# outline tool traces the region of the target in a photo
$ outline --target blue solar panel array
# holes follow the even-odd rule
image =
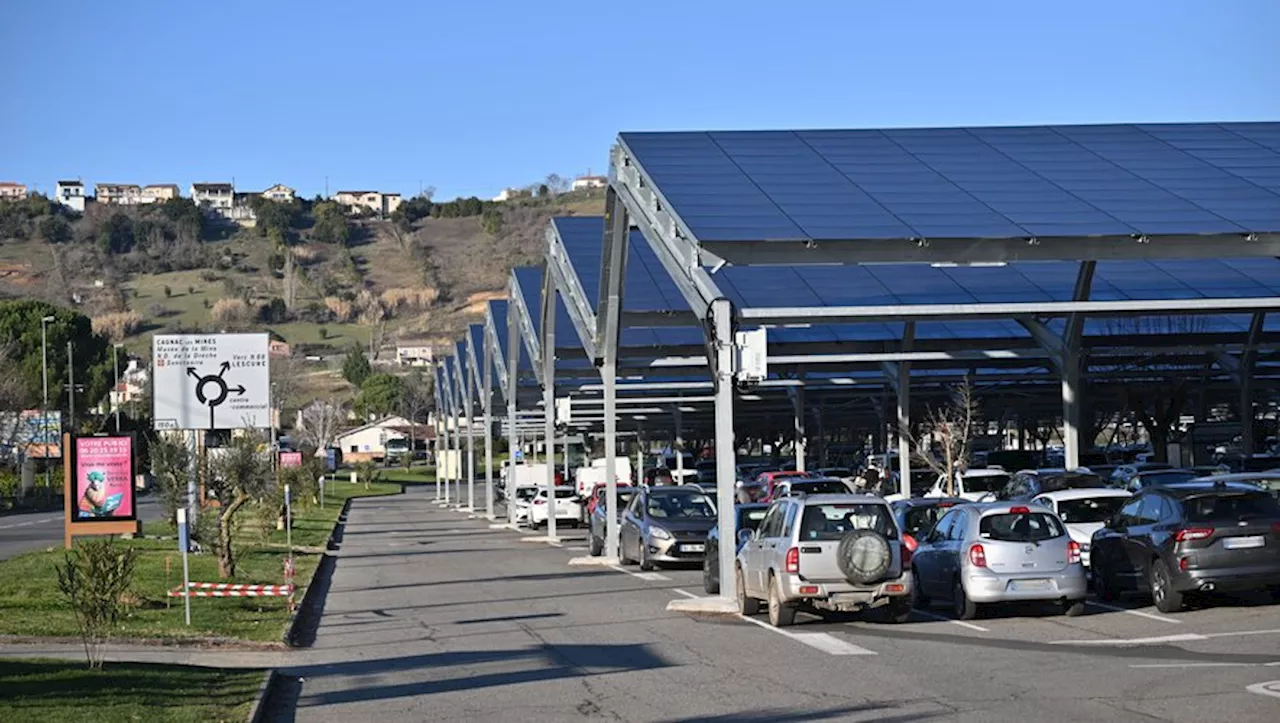
[[[525,306],[529,313],[534,331],[541,337],[540,319],[542,280],[543,270],[538,267],[519,267],[512,270],[519,285]],[[583,346],[562,299],[557,295],[557,314],[555,330],[556,336],[556,350],[583,353]]]
[[[755,240],[835,240],[927,238],[1003,238],[1280,232],[1280,122],[873,130],[623,133],[620,139],[667,200],[670,207],[703,243]]]
[[[489,301],[489,312],[493,318],[497,335],[497,341],[501,356],[505,363],[508,347],[508,316],[509,302],[504,299]],[[518,361],[519,371],[530,371],[532,367],[527,351],[524,346],[520,344],[519,349],[520,356]]]

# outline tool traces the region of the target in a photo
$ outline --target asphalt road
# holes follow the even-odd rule
[[[1066,619],[1052,607],[1005,608],[970,623],[950,620],[944,608],[917,614],[905,625],[882,623],[872,613],[835,624],[801,614],[793,628],[773,630],[761,619],[692,617],[664,610],[670,600],[702,594],[700,569],[640,573],[634,568],[570,568],[568,559],[587,554],[581,534],[567,529],[559,546],[531,541],[528,534],[488,529],[488,523],[432,503],[433,489],[419,488],[401,496],[353,502],[313,650],[280,670],[285,683],[270,710],[272,720],[559,721],[585,719],[632,721],[1136,721],[1280,721],[1280,607],[1251,599],[1166,617],[1138,598],[1119,606],[1090,605],[1086,616]]]
[[[64,530],[63,522],[64,514],[61,510],[54,512],[31,512],[0,516],[0,561],[31,550],[62,545]],[[153,496],[138,497],[138,515],[145,521],[159,519],[162,513]]]

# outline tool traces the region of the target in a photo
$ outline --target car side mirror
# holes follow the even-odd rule
[[[744,544],[750,540],[753,536],[753,531],[748,529],[738,530],[737,536],[738,544]]]

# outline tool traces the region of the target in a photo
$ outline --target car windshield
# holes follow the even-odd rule
[[[556,499],[568,499],[576,496],[577,494],[575,490],[571,488],[567,489],[556,489]]]
[[[1242,493],[1220,493],[1187,498],[1182,501],[1188,522],[1231,522],[1256,518],[1280,518],[1280,506],[1275,497],[1265,492],[1246,492]]]
[[[942,516],[948,512],[952,506],[950,503],[943,505],[925,505],[913,507],[908,510],[905,516],[904,532],[917,538],[932,528]]]
[[[854,530],[872,530],[890,539],[897,539],[896,526],[886,505],[875,503],[831,503],[833,504],[806,505],[801,522],[800,541],[835,541]]]
[[[1057,504],[1059,518],[1065,523],[1093,523],[1104,522],[1113,516],[1129,498],[1121,496],[1113,496],[1066,500],[1060,500]]]
[[[995,475],[963,476],[963,486],[965,491],[970,493],[985,492],[997,492],[1004,488],[1011,477],[1006,474],[993,474]]]
[[[757,509],[750,509],[741,511],[739,518],[738,529],[755,530],[759,527],[769,508],[759,508]]]
[[[742,487],[742,492],[752,501],[760,501],[768,496],[768,486],[760,484],[749,484]]]
[[[516,498],[520,500],[532,500],[538,493],[538,488],[527,487],[525,488],[518,488],[516,491]]]
[[[813,481],[795,481],[790,483],[790,490],[791,494],[849,494],[850,490],[848,486],[842,482],[837,480],[817,480]]]
[[[1038,542],[1062,536],[1065,532],[1060,522],[1052,514],[1040,512],[997,513],[985,516],[981,519],[979,526],[979,535],[981,539],[1016,542]]]
[[[1108,485],[1099,477],[1093,474],[1075,473],[1041,475],[1041,492],[1049,492],[1070,489],[1081,489],[1104,488]]]
[[[698,492],[672,492],[650,494],[647,505],[648,515],[655,518],[674,519],[702,519],[715,517],[715,508],[710,498],[705,494]]]
[[[1138,475],[1138,479],[1143,487],[1175,484],[1190,481],[1198,476],[1195,472],[1187,470],[1170,470],[1142,472]]]

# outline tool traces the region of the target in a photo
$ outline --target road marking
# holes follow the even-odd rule
[[[578,546],[572,546],[565,548],[565,549],[573,551],[583,551],[587,549],[586,547]]]
[[[1272,681],[1259,683],[1247,686],[1246,690],[1251,693],[1273,697],[1280,698],[1280,680]]]
[[[1203,634],[1203,637],[1208,638],[1230,637],[1239,636],[1274,634],[1280,634],[1280,629],[1266,629],[1262,630],[1229,632],[1221,633],[1215,633]]]
[[[1204,663],[1179,663],[1157,664],[1129,664],[1129,668],[1142,669],[1192,668],[1215,667],[1255,667],[1274,666],[1278,664],[1274,663],[1258,664],[1259,663],[1206,662]]]
[[[988,628],[980,626],[963,621],[957,620],[918,609],[914,611],[921,615],[937,621],[948,622],[969,629],[980,632],[990,632]]]
[[[619,565],[610,565],[610,569],[647,581],[669,581],[670,578],[659,573],[653,572],[633,572]]]
[[[1145,645],[1201,641],[1218,638],[1258,635],[1280,634],[1280,629],[1263,629],[1265,630],[1242,631],[1202,634],[1191,633],[1143,638],[1092,640],[1052,641],[1051,644],[1060,645],[1110,645],[1114,646]]]
[[[738,614],[737,618],[784,636],[828,654],[838,656],[856,656],[877,655],[876,652],[851,643],[826,633],[811,633],[793,632],[775,627],[765,622]],[[673,591],[688,598],[697,598],[698,596],[681,589],[673,589]]]
[[[1094,601],[1087,601],[1086,604],[1114,612],[1121,612],[1157,621],[1175,624],[1181,624],[1183,621],[1139,610],[1128,609],[1114,606]]]

